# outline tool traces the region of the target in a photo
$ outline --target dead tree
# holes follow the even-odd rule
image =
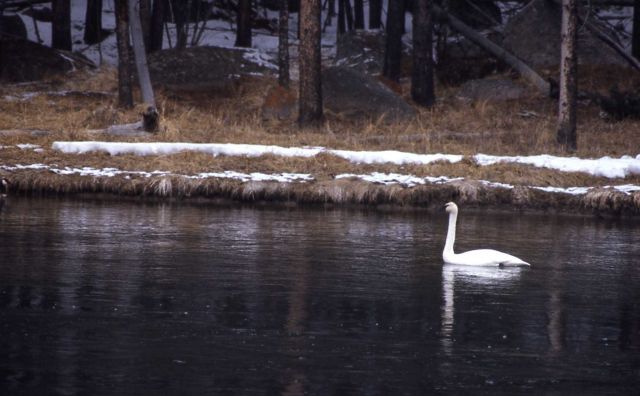
[[[132,85],[132,74],[129,38],[129,16],[127,0],[115,0],[116,29],[116,33],[118,56],[118,106],[125,108],[129,108],[133,107]]]
[[[593,18],[590,17],[590,13],[586,10],[582,10],[578,7],[577,16],[579,24],[588,30],[597,38],[612,49],[630,65],[637,70],[640,70],[640,61],[630,54],[614,40],[599,26],[593,22]],[[553,0],[557,5],[562,6],[562,0]],[[602,3],[606,5],[606,2]]]
[[[563,0],[561,32],[561,62],[560,67],[561,71],[560,80],[559,104],[557,138],[558,143],[568,152],[574,152],[577,147],[576,127],[577,67],[576,49],[577,27],[577,0]]]
[[[321,0],[305,0],[300,3],[300,38],[299,61],[300,86],[299,93],[299,113],[298,122],[300,126],[318,126],[323,121],[323,109],[321,75]]]
[[[143,126],[146,131],[151,132],[158,130],[158,113],[156,109],[156,105],[147,62],[143,33],[140,17],[140,0],[128,0],[130,20],[130,27],[136,66],[142,97],[147,109],[143,116]]]
[[[435,101],[433,71],[433,21],[431,8],[430,6],[431,0],[414,0],[413,19],[413,63],[411,87],[411,95],[413,100],[418,104],[425,107],[431,107]]]
[[[278,79],[279,85],[285,88],[289,87],[290,78],[289,67],[289,44],[288,40],[289,28],[288,26],[289,22],[289,13],[288,0],[279,0],[279,30],[278,53]]]

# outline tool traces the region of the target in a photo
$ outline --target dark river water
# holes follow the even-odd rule
[[[362,210],[280,209],[173,204],[149,204],[12,198],[0,214],[0,394],[171,395],[238,394],[402,395],[407,394],[638,394],[640,385],[640,226],[639,222],[537,214],[460,209],[457,251],[488,246],[509,252],[533,264],[529,269],[480,269],[444,266],[441,257],[447,222],[445,211],[386,213]]]

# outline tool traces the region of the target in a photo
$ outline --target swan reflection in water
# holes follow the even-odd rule
[[[441,343],[445,354],[451,355],[453,343],[453,337],[455,309],[455,290],[457,286],[459,292],[471,291],[481,289],[490,289],[493,293],[498,288],[510,288],[520,277],[523,271],[523,267],[510,267],[502,268],[447,264],[445,263],[442,268],[442,279],[443,301],[441,321]]]

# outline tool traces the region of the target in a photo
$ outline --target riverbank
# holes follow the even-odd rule
[[[223,177],[195,178],[182,175],[153,175],[124,173],[112,176],[84,175],[78,172],[67,174],[57,174],[48,169],[27,168],[4,173],[11,186],[11,199],[19,199],[21,195],[85,196],[89,194],[144,200],[194,200],[214,202],[231,201],[253,203],[344,205],[362,205],[374,207],[422,208],[431,209],[441,207],[444,202],[453,201],[469,206],[525,210],[538,210],[596,215],[607,215],[631,217],[640,216],[640,191],[626,192],[611,188],[594,187],[583,193],[558,192],[523,186],[508,187],[475,180],[452,180],[408,187],[397,183],[387,185],[355,179],[314,180],[306,182],[296,181],[246,180]]]
[[[121,110],[115,107],[115,73],[103,69],[97,73],[79,74],[72,79],[36,85],[8,85],[0,99],[0,176],[10,181],[10,198],[26,194],[111,194],[116,197],[139,197],[143,199],[193,199],[312,204],[418,207],[437,207],[450,200],[469,205],[631,216],[640,216],[640,191],[623,186],[640,186],[640,172],[608,172],[607,165],[599,172],[553,169],[512,162],[480,163],[478,153],[507,156],[563,155],[555,144],[555,102],[537,96],[518,101],[465,103],[456,100],[453,89],[441,89],[441,99],[433,110],[421,110],[414,121],[390,124],[382,120],[350,120],[328,113],[325,126],[318,130],[298,130],[294,120],[264,120],[261,115],[261,102],[265,92],[275,82],[268,77],[242,81],[234,92],[218,93],[158,91],[163,129],[156,135],[127,137],[97,134],[94,130],[118,123],[135,122],[141,109]],[[584,103],[580,108],[577,157],[584,159],[609,157],[636,156],[640,141],[639,121],[606,122],[598,117],[598,108]],[[134,152],[110,153],[102,151],[65,152],[60,145],[97,140],[107,143],[138,143],[144,146],[175,143],[246,144],[317,150],[312,156],[284,156],[274,152],[246,155],[191,151],[164,152],[149,156]],[[390,150],[421,158],[434,157],[434,161],[353,161],[361,152],[384,152]]]

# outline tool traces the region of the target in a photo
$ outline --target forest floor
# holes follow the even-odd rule
[[[458,163],[440,162],[425,165],[357,164],[329,154],[307,158],[266,155],[258,157],[222,156],[191,152],[157,156],[111,155],[103,153],[66,154],[51,148],[54,141],[99,141],[230,143],[273,145],[288,147],[314,146],[350,150],[395,150],[414,153],[521,155],[549,154],[563,156],[555,140],[557,102],[541,96],[534,96],[516,101],[468,103],[455,99],[455,88],[438,88],[439,101],[431,110],[419,110],[418,116],[410,122],[389,124],[385,120],[355,121],[327,113],[324,126],[311,130],[300,130],[294,120],[263,120],[260,112],[264,94],[275,82],[271,77],[244,77],[232,92],[218,93],[157,91],[163,129],[152,137],[127,137],[91,134],[90,130],[139,120],[142,109],[122,110],[117,108],[116,71],[104,68],[99,71],[79,72],[71,78],[54,80],[35,84],[5,85],[0,96],[0,175],[10,181],[14,192],[82,192],[93,191],[137,195],[142,194],[182,197],[191,195],[244,200],[264,200],[437,206],[451,199],[484,205],[516,204],[521,207],[552,208],[575,211],[571,206],[579,206],[581,211],[599,210],[603,212],[640,214],[640,191],[625,193],[599,191],[597,196],[572,196],[517,188],[506,191],[495,191],[473,182],[481,180],[524,187],[599,187],[630,184],[640,186],[640,174],[611,179],[578,172],[566,172],[515,164],[481,166],[466,158]],[[224,171],[273,173],[284,172],[312,174],[315,182],[278,187],[233,181],[169,183],[152,180],[138,183],[122,180],[78,176],[66,177],[36,169],[9,169],[17,165],[39,164],[75,168],[90,167],[152,172],[159,170],[182,175]],[[578,150],[574,155],[581,158],[617,157],[640,154],[640,120],[628,120],[612,123],[602,119],[595,104],[581,103],[578,115]],[[334,179],[339,173],[368,174],[375,172],[420,176],[462,177],[469,183],[408,187]],[[582,76],[582,87],[611,86],[611,78],[618,78],[622,87],[629,86],[629,79],[619,73],[600,71]],[[24,133],[24,129],[50,132],[44,135]],[[408,95],[406,83],[403,94]]]

